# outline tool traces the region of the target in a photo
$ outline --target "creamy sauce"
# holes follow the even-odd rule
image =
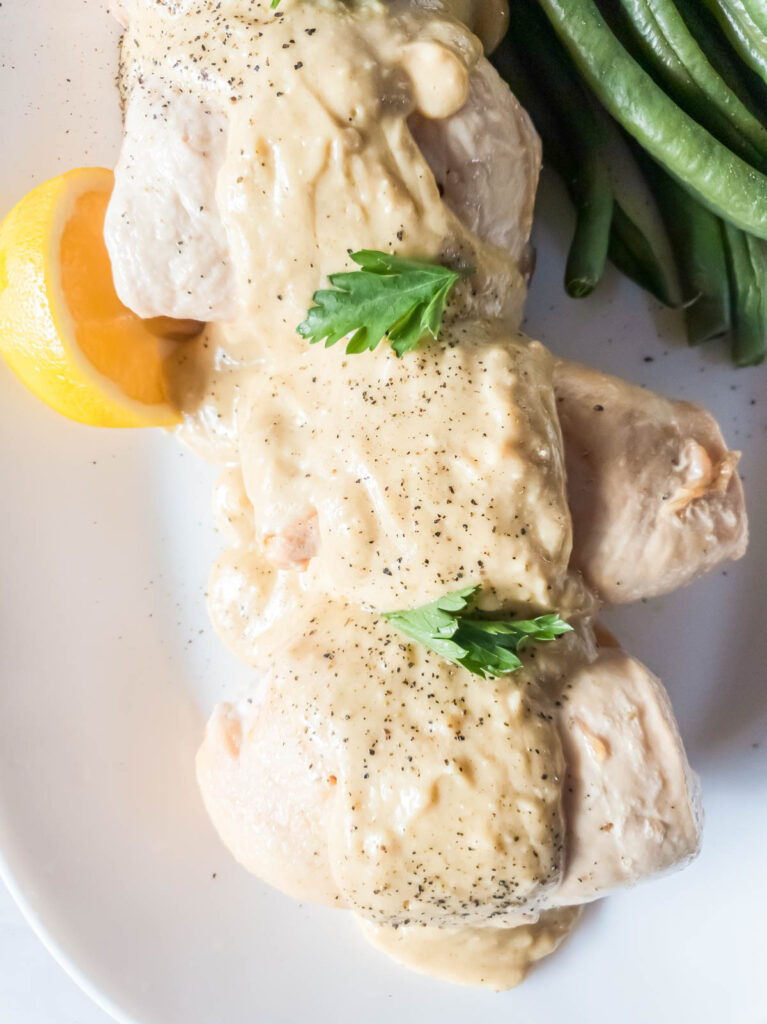
[[[290,628],[272,637],[270,684],[280,688],[313,751],[310,760],[328,765],[337,779],[329,823],[329,859],[343,903],[371,923],[399,926],[414,924],[508,924],[532,915],[560,881],[563,867],[564,829],[561,789],[564,768],[557,726],[546,712],[549,704],[539,685],[544,674],[554,679],[566,676],[577,640],[562,645],[556,656],[540,654],[545,665],[476,686],[475,677],[419,646],[409,644],[381,618],[361,615],[355,606],[332,604],[311,607],[298,601],[290,616]]]
[[[571,543],[562,457],[551,383],[551,357],[539,344],[511,334],[499,321],[462,322],[444,330],[441,340],[401,360],[386,346],[366,356],[346,356],[341,345],[325,351],[314,346],[242,381],[236,420],[245,490],[257,513],[256,542],[262,547],[288,525],[317,516],[317,550],[303,577],[304,589],[384,610],[415,606],[469,583],[482,583],[485,607],[512,606],[573,610],[581,595],[567,574]],[[302,547],[295,560],[306,558]]]
[[[247,659],[273,669],[295,716],[338,779],[327,843],[341,902],[379,929],[413,925],[455,928],[493,923],[491,940],[515,983],[535,956],[530,936],[550,934],[547,923],[507,927],[533,917],[563,870],[562,759],[559,737],[533,672],[487,682],[407,644],[374,611],[417,605],[463,585],[483,583],[486,606],[532,613],[555,607],[567,616],[583,608],[584,596],[567,573],[571,541],[548,352],[514,333],[525,292],[522,272],[509,256],[470,233],[442,202],[433,175],[410,134],[407,117],[446,118],[466,102],[470,73],[481,52],[477,39],[453,17],[401,7],[306,4],[256,20],[231,4],[187,4],[176,18],[157,4],[141,6],[125,35],[122,78],[134,146],[126,145],[109,239],[114,250],[135,240],[135,204],[120,204],[119,188],[135,195],[141,116],[152,122],[148,148],[157,145],[157,117],[190,142],[177,162],[198,180],[215,168],[217,205],[193,230],[214,230],[210,263],[174,313],[209,319],[238,313],[231,323],[210,326],[190,361],[196,385],[207,364],[205,392],[186,430],[187,438],[237,465],[219,492],[221,517],[236,522],[237,545],[224,556],[211,585],[211,611],[222,632]],[[294,331],[327,273],[347,268],[349,248],[389,249],[477,269],[457,290],[441,340],[402,360],[384,346],[361,357],[308,346]],[[559,676],[584,653],[575,642],[561,646]],[[151,186],[171,191],[179,185],[161,168]],[[472,980],[496,984],[499,976],[478,963]],[[188,273],[180,243],[173,290]],[[191,134],[185,125],[195,104],[202,128]],[[183,242],[190,226],[184,217],[175,226]]]
[[[430,10],[378,3],[296,3],[284,12],[232,0],[222,3],[187,3],[180,14],[170,14],[166,4],[139,3],[124,38],[121,77],[127,108],[128,141],[119,168],[107,239],[116,266],[128,248],[151,275],[159,240],[140,218],[141,206],[127,197],[160,191],[177,215],[162,230],[178,229],[172,259],[190,245],[187,229],[199,213],[205,230],[217,219],[216,238],[226,237],[240,324],[248,322],[243,335],[228,330],[226,344],[235,359],[250,359],[257,339],[264,354],[303,351],[306,343],[295,334],[312,294],[330,273],[347,268],[349,249],[369,248],[441,259],[478,270],[458,296],[458,303],[518,323],[524,294],[523,276],[502,251],[478,241],[441,200],[436,182],[407,125],[411,114],[445,118],[464,105],[470,72],[481,56],[481,43],[461,22]],[[154,152],[162,132],[186,140],[188,150],[207,149],[217,170],[216,211],[199,207],[164,162],[155,170],[134,156],[139,152]],[[190,305],[199,297],[198,319],[208,320],[231,316],[230,307],[211,316],[209,266],[180,298],[184,316],[196,315]],[[134,288],[118,273],[116,283],[125,304],[142,307],[148,284],[139,274]],[[203,128],[188,132],[189,108],[194,104]],[[182,174],[197,160],[187,152]]]
[[[568,568],[572,541],[550,355],[518,332],[525,289],[523,237],[505,248],[483,239],[450,210],[410,126],[452,116],[467,102],[483,48],[468,24],[493,42],[506,16],[500,4],[291,3],[275,12],[258,3],[130,0],[121,74],[128,134],[106,229],[122,299],[136,309],[214,321],[180,355],[176,386],[188,416],[182,435],[196,449],[226,466],[216,495],[218,521],[229,544],[210,580],[210,609],[218,630],[237,653],[265,673],[261,695],[244,715],[225,705],[214,714],[197,764],[202,792],[217,828],[240,861],[281,888],[348,907],[363,921],[370,941],[418,969],[467,983],[506,987],[519,983],[533,961],[553,950],[577,919],[576,910],[551,910],[566,870],[565,768],[558,715],[571,675],[594,658],[590,597]],[[475,270],[455,288],[441,338],[398,360],[385,344],[361,356],[309,345],[294,331],[327,275],[349,268],[348,253],[359,248],[393,251]],[[554,608],[578,627],[568,638],[526,653],[524,670],[499,680],[483,680],[402,639],[378,614],[382,610],[411,607],[473,583],[482,585],[482,608],[527,617]],[[146,196],[161,200],[168,215],[156,231],[147,231]],[[206,237],[211,242],[204,258],[190,255]],[[148,158],[167,139],[162,158]]]
[[[379,617],[361,615],[357,606],[332,602],[311,603],[294,583],[285,585],[279,618],[258,640],[265,673],[262,702],[239,710],[223,707],[215,713],[197,763],[205,803],[224,841],[247,868],[294,895],[349,908],[366,925],[365,935],[411,967],[469,983],[501,988],[520,982],[530,964],[556,946],[578,915],[550,910],[564,881],[566,824],[563,795],[565,771],[558,720],[551,712],[555,697],[564,695],[572,667],[590,656],[587,638],[576,635],[532,653],[525,669],[510,676],[482,682],[421,647],[409,644]],[[277,779],[292,792],[289,800],[264,789],[264,779]]]
[[[537,922],[512,928],[464,927],[456,929],[410,926],[395,930],[363,924],[363,934],[375,946],[406,965],[459,984],[478,985],[499,991],[513,988],[521,983],[534,963],[555,951],[577,923],[580,907],[568,907],[544,912]]]

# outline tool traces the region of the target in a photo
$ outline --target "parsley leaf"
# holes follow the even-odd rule
[[[555,613],[543,615],[531,620],[495,620],[472,617],[470,613],[480,586],[474,586],[450,593],[435,601],[412,610],[384,613],[383,617],[408,637],[429,648],[447,660],[460,665],[483,678],[500,676],[514,672],[523,664],[518,656],[527,644],[551,641],[573,629]]]
[[[312,343],[323,342],[328,348],[349,334],[346,353],[358,353],[375,349],[383,337],[387,337],[398,357],[415,348],[424,335],[438,336],[448,295],[460,274],[441,265],[402,258],[383,252],[363,250],[351,254],[351,258],[362,270],[334,274],[328,277],[333,290],[320,290],[314,293],[312,306],[296,331]]]

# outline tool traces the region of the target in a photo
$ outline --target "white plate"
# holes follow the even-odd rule
[[[688,871],[595,905],[576,936],[515,992],[499,995],[457,988],[409,974],[365,945],[344,913],[297,905],[243,873],[219,844],[203,813],[194,783],[193,758],[206,712],[247,677],[207,627],[202,593],[216,545],[208,511],[211,471],[161,433],[102,433],[60,420],[24,392],[4,368],[0,374],[0,475],[2,499],[0,622],[0,861],[4,875],[37,932],[77,980],[120,1020],[148,1024],[386,1022],[544,1021],[763,1024],[767,829],[767,626],[765,618],[767,479],[767,403],[764,370],[734,372],[713,352],[689,352],[673,341],[672,318],[649,309],[643,295],[611,275],[596,302],[568,302],[560,291],[562,226],[570,217],[555,190],[543,201],[537,228],[540,257],[527,328],[556,348],[653,387],[704,401],[721,418],[730,442],[745,449],[743,465],[755,536],[748,559],[680,593],[609,616],[628,647],[662,675],[673,698],[691,759],[703,777],[707,816],[704,853]],[[3,134],[0,203],[3,212],[32,185],[72,165],[112,162],[120,130],[113,77],[117,34],[98,0],[8,0],[0,6],[0,124]]]

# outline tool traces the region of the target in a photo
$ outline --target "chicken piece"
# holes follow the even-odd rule
[[[415,113],[409,120],[411,130],[439,185],[444,201],[467,227],[485,241],[504,249],[528,272],[531,264],[528,242],[541,163],[541,144],[528,115],[489,62],[482,58],[470,77],[468,100],[459,111],[448,118],[431,119]]]
[[[548,894],[544,906],[557,907],[586,902],[684,863],[698,852],[701,816],[697,777],[690,771],[666,693],[661,684],[646,668],[617,648],[601,649],[598,659],[575,673],[565,687],[559,724],[566,764],[565,803],[567,856],[563,878]],[[223,703],[212,713],[197,760],[198,778],[206,807],[223,841],[242,865],[269,883],[299,899],[340,906],[344,904],[333,875],[328,850],[328,828],[340,775],[337,765],[319,756],[301,723],[290,688],[271,687],[261,701],[238,709]]]
[[[297,724],[296,713],[284,691],[275,687],[266,691],[260,698],[245,699],[239,707],[220,703],[209,719],[197,758],[197,778],[206,808],[221,838],[241,865],[269,884],[299,900],[331,905],[344,905],[333,877],[328,856],[328,821],[337,782],[330,766],[324,763]]]
[[[352,79],[341,95],[342,110],[323,86],[310,83],[307,69],[297,82],[292,55],[283,69],[300,122],[288,138],[282,138],[282,115],[274,107],[270,90],[254,89],[247,105],[213,100],[208,86],[215,79],[223,95],[227,86],[219,68],[195,65],[194,75],[180,62],[152,61],[126,32],[120,81],[125,105],[125,134],[104,229],[119,297],[143,318],[160,315],[214,322],[233,320],[250,305],[261,309],[263,294],[280,294],[282,306],[274,327],[302,319],[308,298],[328,275],[343,267],[350,246],[373,249],[396,237],[400,254],[409,255],[410,237],[422,236],[414,255],[432,252],[440,259],[474,266],[471,287],[458,283],[452,296],[456,308],[498,316],[515,328],[519,323],[529,265],[527,246],[540,161],[540,143],[528,117],[486,59],[460,58],[450,48],[424,39],[409,43],[401,52],[358,55],[360,66],[370,69],[385,60],[409,79],[410,122],[396,128],[389,126],[408,115],[400,100],[384,107],[387,116],[362,130],[367,145],[360,150],[357,130],[346,129],[348,111],[378,107],[382,75],[371,70]],[[154,5],[150,21],[166,47],[183,46],[183,20],[175,17],[179,4]],[[389,196],[382,204],[341,203],[333,218],[319,217],[316,205],[324,195],[341,195],[351,179],[359,192]],[[472,197],[480,185],[500,194],[504,216],[486,215]],[[242,246],[254,208],[259,210],[261,244],[256,254]],[[124,0],[114,10],[123,25],[148,5]],[[241,134],[244,122],[255,149],[233,153],[230,139]],[[312,238],[322,228],[314,245],[324,258],[307,268],[306,239]],[[326,159],[328,124],[337,137]],[[428,170],[427,160],[435,167],[443,201]],[[276,210],[263,198],[280,193]],[[248,66],[248,88],[259,81]],[[422,142],[424,154],[419,154],[411,132]],[[468,203],[468,216],[453,215]],[[294,133],[303,137],[296,151]],[[273,235],[274,252],[265,246]],[[272,56],[271,76],[278,73]]]
[[[548,353],[538,343],[510,334],[495,321],[463,321],[457,335],[449,325],[431,346],[407,360],[384,348],[368,361],[366,387],[359,387],[359,367],[336,345],[316,360],[315,349],[295,362],[243,381],[239,396],[240,449],[245,489],[256,514],[256,539],[272,563],[306,570],[305,586],[339,599],[388,610],[426,603],[438,594],[473,581],[482,582],[484,608],[519,601],[541,609],[579,609],[592,600],[576,573],[568,573],[571,539],[562,451]],[[340,424],[350,425],[342,447],[338,444]],[[477,408],[482,426],[470,422]]]
[[[264,879],[301,898],[347,905],[358,915],[376,924],[509,925],[527,920],[549,898],[561,879],[564,863],[561,782],[564,773],[560,737],[536,678],[561,679],[589,657],[591,643],[576,630],[555,644],[542,645],[519,676],[485,680],[479,688],[473,675],[420,645],[410,644],[385,619],[336,602],[304,603],[299,594],[263,643],[271,649],[263,696],[253,704],[221,705],[210,720],[198,758],[198,780],[211,819],[238,860]]]
[[[568,832],[568,856],[563,880],[555,895],[555,905],[569,905],[597,899],[616,888],[632,885],[645,878],[683,865],[698,853],[702,816],[698,780],[689,767],[666,691],[648,669],[618,648],[602,649],[597,660],[579,670],[567,684],[561,717],[561,732],[567,766],[565,804]]]
[[[701,816],[698,780],[689,769],[665,691],[649,671],[616,647],[603,650],[596,661],[580,670],[568,683],[560,726],[568,766],[565,784],[568,856],[563,879],[552,895],[552,907],[513,928],[466,927],[454,929],[408,926],[393,928],[362,923],[367,940],[408,967],[455,982],[504,989],[520,984],[533,962],[553,952],[577,923],[579,904],[604,896],[611,890],[682,865],[698,852]]]
[[[728,451],[716,422],[703,408],[687,402],[669,400],[608,375],[571,363],[559,362],[555,372],[557,404],[565,445],[569,502],[574,528],[573,566],[581,571],[587,583],[605,603],[622,603],[667,592],[705,573],[723,560],[740,558],[746,550],[748,533],[743,491],[736,469],[739,453]]]
[[[319,552],[320,544],[319,519],[317,509],[312,509],[289,521],[280,531],[264,536],[264,553],[269,562],[278,568],[305,570],[311,561]]]
[[[604,602],[620,603],[667,592],[711,570],[722,561],[741,557],[747,546],[748,532],[743,489],[736,472],[738,454],[727,450],[716,422],[705,410],[688,402],[671,401],[602,373],[560,360],[555,372],[555,389],[566,455],[568,499],[574,526],[572,564]],[[279,568],[305,569],[321,549],[317,510],[313,509],[263,538],[267,557]]]
[[[205,321],[232,318],[237,310],[237,290],[226,231],[215,199],[216,181],[226,153],[226,119],[222,113],[206,108],[201,99],[172,90],[159,76],[145,81],[142,89],[136,90],[126,108],[124,142],[115,172],[115,185],[105,219],[105,238],[111,261],[116,292],[122,301],[142,317],[164,316]]]

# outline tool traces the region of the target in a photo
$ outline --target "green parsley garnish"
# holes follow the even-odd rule
[[[358,353],[375,349],[383,337],[387,337],[398,357],[415,348],[426,333],[437,339],[441,325],[448,294],[461,275],[441,265],[402,258],[383,252],[363,250],[351,254],[351,258],[362,270],[334,274],[328,277],[333,290],[318,290],[313,297],[314,305],[309,309],[306,318],[297,328],[298,333],[312,343],[323,342],[329,347],[348,335],[347,353]]]
[[[480,586],[474,586],[450,593],[435,601],[412,610],[385,613],[384,617],[409,638],[429,648],[447,660],[460,665],[483,678],[501,676],[518,670],[523,665],[518,655],[527,644],[551,641],[573,629],[555,613],[540,616],[530,620],[496,620],[472,617],[471,612]]]

